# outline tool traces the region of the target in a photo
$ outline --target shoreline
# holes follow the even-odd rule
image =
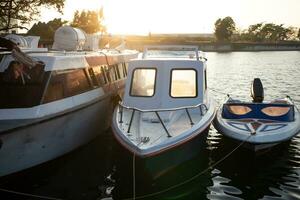
[[[208,38],[197,38],[175,37],[171,38],[161,37],[135,36],[116,37],[116,36],[111,37],[107,36],[103,36],[100,40],[100,48],[105,48],[106,45],[109,44],[110,48],[114,48],[120,45],[124,39],[126,42],[126,47],[130,49],[135,49],[139,51],[143,51],[145,45],[197,45],[201,51],[208,52],[248,52],[271,51],[300,51],[300,41],[296,41],[272,42],[263,42],[259,43],[249,42],[229,42],[223,43],[219,42],[209,41]],[[40,40],[40,46],[51,48],[53,41],[46,40]]]
[[[210,52],[249,52],[270,51],[300,51],[300,43],[287,44],[283,43],[276,43],[278,44],[270,43],[221,43],[211,42],[207,43],[191,42],[154,42],[148,43],[150,42],[145,42],[139,41],[141,42],[132,41],[128,40],[130,41],[127,41],[127,47],[131,49],[136,49],[140,51],[142,51],[144,46],[147,45],[168,45],[172,44],[179,45],[197,45],[201,51]]]

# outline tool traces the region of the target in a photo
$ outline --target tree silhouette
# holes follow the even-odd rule
[[[65,0],[0,0],[0,31],[7,31],[11,29],[18,28],[27,28],[23,26],[27,24],[36,18],[40,13],[40,7],[43,6],[49,7],[53,7],[57,9],[57,11],[62,12],[62,7],[63,9]],[[13,22],[13,21],[17,21],[18,23]]]
[[[243,33],[241,37],[246,40],[256,42],[264,42],[262,41],[268,42],[272,42],[283,41],[289,39],[292,35],[294,31],[290,28],[285,28],[283,24],[277,25],[273,23],[265,23],[267,24],[261,23],[257,23],[259,24],[250,25],[247,32]]]
[[[67,23],[67,21],[63,21],[59,18],[55,18],[55,19],[50,21],[46,23],[42,22],[35,23],[27,33],[29,35],[33,35],[40,36],[42,40],[54,41],[53,40],[55,31],[60,27]]]
[[[229,41],[231,37],[235,30],[236,30],[235,23],[232,18],[228,16],[223,19],[219,18],[215,23],[215,35],[218,41]]]
[[[76,11],[74,14],[73,20],[71,24],[71,26],[76,27],[83,29],[86,33],[95,33],[99,32],[103,33],[106,32],[106,28],[103,24],[104,17],[103,12],[103,8],[102,8],[98,11],[87,11],[83,10],[82,12]]]

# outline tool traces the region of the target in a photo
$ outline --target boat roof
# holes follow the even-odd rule
[[[144,49],[142,58],[145,59],[153,58],[160,59],[170,59],[183,60],[181,59],[188,60],[206,60],[205,55],[202,51],[199,51],[198,46],[192,45],[148,45],[150,46],[145,46]]]
[[[69,69],[84,68],[90,66],[111,65],[123,62],[127,62],[131,59],[136,58],[138,54],[138,52],[134,50],[126,50],[121,52],[115,51],[108,51],[110,50],[102,51],[73,51],[69,52],[65,51],[49,51],[46,49],[37,51],[35,50],[28,51],[24,51],[27,55],[31,56],[34,60],[41,61],[45,64],[45,71],[64,70]],[[0,72],[3,72],[8,66],[10,62],[14,60],[10,52],[1,52],[0,55],[4,56],[0,63]]]

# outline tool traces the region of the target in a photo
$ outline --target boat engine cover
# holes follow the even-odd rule
[[[262,103],[264,99],[264,91],[262,83],[260,79],[259,78],[255,78],[252,83],[251,88],[251,96],[253,100],[253,102],[258,103]]]

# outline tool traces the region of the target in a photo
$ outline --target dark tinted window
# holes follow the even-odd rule
[[[88,79],[83,69],[79,69],[81,70],[74,70],[66,74],[66,95],[69,96],[73,96],[87,91],[91,89],[91,87],[88,81]]]
[[[113,66],[109,66],[109,72],[111,79],[112,82],[116,81],[117,79],[118,81],[118,76],[115,65],[111,65]]]
[[[47,90],[44,97],[43,103],[47,103],[58,100],[63,99],[65,95],[64,92],[64,85],[66,74],[62,73],[60,73],[52,72],[52,73],[49,84],[48,85]]]
[[[85,69],[78,69],[74,70],[69,70],[53,72],[50,81],[48,85],[47,91],[45,95],[44,100],[43,102],[46,103],[64,98],[80,94],[88,91],[93,89],[90,84]]]
[[[122,79],[127,76],[126,75],[125,73],[124,75],[123,63],[119,63],[118,66],[118,70],[120,74],[120,78]]]
[[[96,76],[93,70],[93,68],[88,68],[87,70],[89,81],[90,79],[90,84],[95,88],[99,87],[100,83],[99,85],[99,81]]]
[[[23,108],[36,106],[40,104],[45,86],[50,73],[43,70],[43,68],[33,68],[27,71],[26,70],[26,74],[27,75],[23,74],[23,79],[21,75],[15,76],[13,69],[8,69],[4,72],[0,73],[0,108]]]
[[[102,71],[100,66],[95,66],[97,67],[93,67],[92,69],[96,78],[98,81],[100,86],[104,85],[106,83],[105,81],[105,77],[103,72]]]

